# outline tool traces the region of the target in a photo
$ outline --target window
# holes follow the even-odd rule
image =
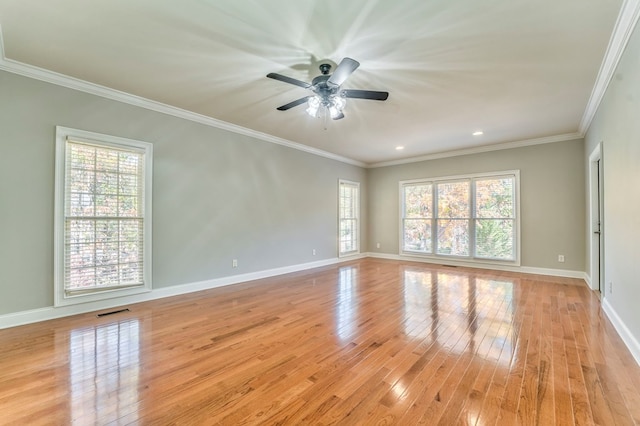
[[[55,297],[56,306],[65,305],[143,292],[151,289],[151,200],[152,144],[70,129],[57,126],[56,137]]]
[[[518,217],[518,201],[519,171],[401,182],[401,251],[405,254],[415,254],[433,256],[442,256],[481,261],[498,261],[519,262],[518,237],[519,224]]]
[[[340,180],[339,183],[339,256],[359,253],[359,183]]]

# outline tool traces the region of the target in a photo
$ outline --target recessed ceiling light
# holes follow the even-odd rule
[[[399,150],[403,150],[404,148],[404,146],[398,146],[394,149]]]
[[[483,135],[483,131],[476,131],[471,135],[476,136],[478,136]]]

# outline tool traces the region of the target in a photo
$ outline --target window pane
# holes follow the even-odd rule
[[[94,198],[94,194],[71,193],[65,207],[66,212],[70,216],[93,216],[95,212]]]
[[[142,259],[142,253],[140,244],[136,241],[132,241],[128,242],[124,242],[120,243],[119,248],[119,262],[124,263],[128,263],[137,262]]]
[[[92,288],[121,285],[123,281],[129,284],[143,284],[143,252],[144,222],[142,209],[145,183],[143,174],[144,154],[137,152],[127,152],[109,147],[100,147],[67,141],[65,181],[66,194],[65,209],[67,217],[65,221],[65,290],[87,290]],[[81,221],[73,217],[82,217]]]
[[[105,265],[117,263],[118,259],[118,243],[96,243],[96,265]]]
[[[68,226],[65,232],[69,233],[68,234],[68,241],[71,243],[93,243],[95,239],[95,224],[93,220],[72,220],[68,222]]]
[[[504,178],[479,180],[475,181],[476,213],[475,217],[480,218],[514,218],[514,177],[506,177]]]
[[[404,219],[404,239],[403,250],[412,251],[416,251],[426,253],[432,253],[432,242],[431,229],[432,221],[429,219]]]
[[[470,181],[461,181],[459,182],[437,183],[438,205],[437,218],[470,218]]]
[[[118,216],[123,217],[134,217],[141,216],[138,203],[140,198],[136,197],[122,196],[119,197],[118,212]]]
[[[338,237],[339,247],[339,253],[344,254],[358,251],[358,217],[359,189],[358,185],[354,183],[343,182],[341,181],[339,185],[339,233]]]
[[[97,172],[95,175],[95,183],[96,187],[95,189],[96,193],[101,194],[117,194],[118,190],[118,174],[116,173]]]
[[[113,150],[105,149],[96,149],[96,162],[95,169],[101,171],[107,171],[118,172],[118,152]]]
[[[118,226],[118,220],[96,220],[95,223],[95,240],[101,243],[114,242],[118,242],[119,237]]]
[[[95,169],[95,148],[90,146],[76,144],[69,145],[68,162],[70,168],[75,169]]]
[[[356,242],[357,238],[356,229],[356,221],[353,219],[346,219],[340,221],[340,241],[341,247],[340,251],[344,253],[345,252],[354,251],[357,249]]]
[[[97,267],[95,272],[96,276],[96,286],[110,286],[119,284],[118,280],[119,278],[118,269],[117,265],[111,265],[109,266],[105,266]]]
[[[437,254],[457,256],[469,256],[469,220],[437,220],[437,227],[438,236],[437,241]]]
[[[476,221],[476,257],[506,260],[512,260],[515,258],[514,249],[514,220],[510,219],[506,220],[500,219],[480,219]]]
[[[90,243],[88,244],[70,244],[68,247],[67,260],[72,271],[73,270],[88,265],[95,265],[95,244]]]
[[[410,185],[404,187],[404,218],[433,218],[432,208],[433,202],[432,184],[426,184],[424,185]]]
[[[117,195],[95,195],[96,203],[96,209],[95,216],[118,216],[118,199]]]
[[[142,220],[120,220],[120,241],[136,241],[141,240],[143,229],[143,224]]]
[[[132,263],[128,264],[124,264],[120,265],[120,284],[133,284],[141,282],[142,278],[142,268],[140,263]]]
[[[119,154],[119,172],[123,174],[142,174],[142,154],[121,152]]]
[[[138,195],[139,187],[138,180],[138,176],[134,175],[119,175],[119,193],[127,195]]]
[[[93,287],[95,283],[95,268],[83,268],[81,269],[72,269],[70,272],[70,282],[73,284],[67,288],[74,289],[74,290]]]
[[[70,191],[74,193],[89,193],[94,191],[95,185],[95,175],[92,170],[72,169],[70,179],[71,177]]]

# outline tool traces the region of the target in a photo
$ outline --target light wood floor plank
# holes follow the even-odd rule
[[[598,293],[591,292],[582,280],[396,261],[365,259],[166,299],[126,306],[130,311],[98,318],[94,312],[0,331],[0,424],[209,425],[300,424],[389,425],[437,424],[448,425],[640,425],[640,369],[602,310]]]

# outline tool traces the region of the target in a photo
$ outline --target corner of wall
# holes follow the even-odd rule
[[[640,365],[640,343],[631,332],[624,322],[619,316],[610,303],[609,303],[607,298],[604,298],[602,302],[602,307],[607,317],[611,322],[625,344],[638,365]]]

